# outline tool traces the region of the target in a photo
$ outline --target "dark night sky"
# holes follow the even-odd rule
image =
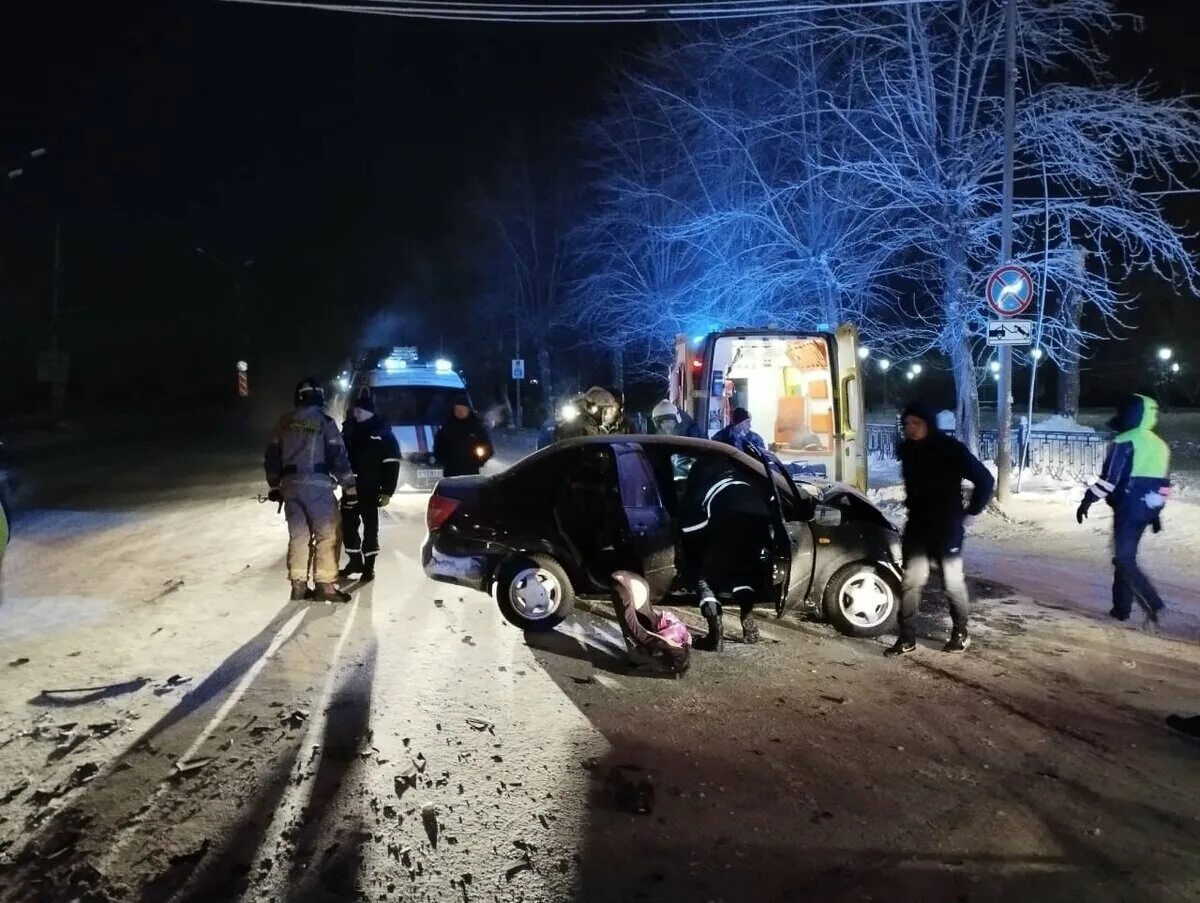
[[[396,296],[413,266],[460,227],[467,191],[477,179],[496,177],[496,149],[510,132],[551,144],[600,107],[604,87],[620,52],[655,40],[655,26],[571,27],[422,23],[396,19],[206,2],[151,3],[34,3],[9,14],[0,42],[0,169],[7,171],[29,147],[46,145],[51,155],[26,166],[27,174],[0,194],[0,289],[6,323],[18,323],[24,344],[0,334],[0,364],[9,387],[27,383],[31,356],[43,340],[53,220],[64,222],[63,338],[97,372],[119,373],[130,356],[170,358],[202,370],[212,365],[211,336],[227,337],[229,279],[191,250],[200,244],[228,258],[254,257],[249,286],[261,330],[318,338]],[[1190,42],[1200,23],[1195,5],[1153,0],[1124,7],[1147,15],[1146,31],[1124,36],[1114,50],[1120,76],[1153,76],[1169,89],[1200,90],[1200,74]]]
[[[262,333],[278,323],[304,340],[305,333],[358,329],[364,313],[388,301],[405,288],[406,274],[460,226],[465,198],[477,180],[496,178],[495,149],[510,135],[551,143],[596,109],[618,53],[654,38],[654,27],[563,28],[424,23],[387,18],[226,4],[149,2],[133,4],[40,4],[0,38],[0,72],[5,114],[0,125],[0,163],[5,171],[31,146],[51,148],[4,197],[0,281],[23,288],[20,299],[7,299],[17,319],[35,331],[44,325],[52,213],[64,221],[64,306],[84,309],[62,321],[72,346],[123,358],[133,349],[200,345],[223,330],[230,280],[191,250],[199,244],[229,259],[255,259],[248,286]],[[209,366],[199,346],[188,358],[196,368]]]

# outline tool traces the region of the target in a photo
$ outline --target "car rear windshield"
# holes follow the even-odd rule
[[[450,415],[454,398],[463,394],[462,390],[427,386],[376,386],[372,390],[376,411],[393,425],[442,424]]]

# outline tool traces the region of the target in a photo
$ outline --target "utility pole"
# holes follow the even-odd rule
[[[1012,254],[1014,174],[1016,42],[1017,7],[1016,0],[1007,0],[1006,24],[1004,136],[1005,155],[1003,183],[1001,253],[1001,265],[1011,262]],[[997,424],[997,501],[1003,504],[1009,500],[1011,483],[1012,405],[1012,355],[1010,346],[1001,346],[998,350],[1000,369],[998,385]]]
[[[522,381],[514,378],[514,385],[516,401],[516,409],[515,413],[516,427],[519,429],[523,427],[523,417],[521,393]],[[519,314],[515,321],[515,360],[521,360],[521,342],[520,321]]]

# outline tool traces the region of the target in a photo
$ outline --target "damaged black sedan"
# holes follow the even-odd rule
[[[624,568],[640,571],[655,594],[671,604],[695,603],[684,556],[685,512],[705,490],[697,481],[735,479],[758,490],[771,523],[755,561],[757,604],[782,615],[791,609],[829,621],[844,633],[868,638],[894,629],[901,580],[899,532],[865,496],[848,486],[795,477],[767,455],[756,459],[715,441],[658,436],[610,436],[570,440],[539,451],[497,476],[442,479],[429,500],[422,562],[432,579],[494,594],[505,618],[526,631],[550,630],[570,614],[577,598],[611,598],[613,571]]]

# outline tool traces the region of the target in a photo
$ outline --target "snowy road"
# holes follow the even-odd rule
[[[421,499],[397,500],[385,517],[379,579],[344,606],[287,603],[282,518],[258,502],[253,456],[230,484],[228,455],[193,462],[187,483],[162,473],[117,472],[71,494],[71,507],[44,507],[25,516],[6,562],[0,618],[0,901],[524,900],[1193,900],[1200,894],[1200,747],[1159,728],[1167,711],[1200,709],[1200,651],[1194,644],[1119,628],[981,584],[976,649],[960,659],[938,653],[945,615],[934,602],[917,657],[885,662],[881,643],[846,640],[823,626],[765,618],[761,646],[732,643],[724,657],[699,654],[685,679],[658,679],[622,665],[617,626],[600,613],[580,615],[566,632],[527,639],[504,622],[489,599],[426,582],[415,557],[423,532]],[[605,776],[618,763],[649,769],[657,790],[653,814],[620,813],[604,791]],[[980,561],[995,531],[982,530]]]

